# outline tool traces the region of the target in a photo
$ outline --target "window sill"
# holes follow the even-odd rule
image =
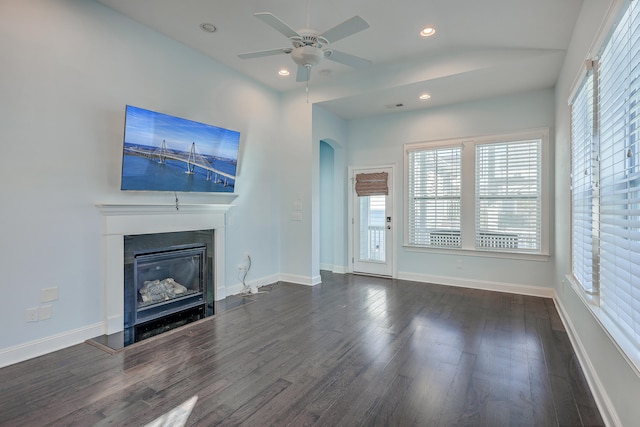
[[[452,248],[448,249],[442,248],[433,248],[404,244],[403,246],[407,252],[411,252],[432,253],[437,254],[471,256],[489,258],[510,259],[545,262],[550,260],[550,254],[546,253],[538,254],[501,252],[493,251],[483,251],[470,249]]]
[[[587,294],[578,283],[577,284],[570,274],[565,276],[565,280],[571,285],[571,289],[575,292],[586,307],[603,330],[612,343],[629,365],[637,376],[640,377],[640,351],[618,327],[605,313],[598,305],[599,297]]]

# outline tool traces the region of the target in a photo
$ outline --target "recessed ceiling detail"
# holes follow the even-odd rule
[[[210,23],[201,23],[200,26],[201,30],[208,33],[215,33],[217,30],[216,26]]]
[[[422,29],[419,34],[423,37],[428,37],[433,36],[436,32],[435,28],[431,27],[426,27]]]
[[[97,0],[103,4],[227,66],[232,69],[281,93],[301,91],[305,89],[295,80],[297,69],[290,67],[286,61],[297,67],[289,56],[294,48],[292,41],[271,25],[261,22],[252,14],[267,11],[284,21],[309,29],[317,29],[315,36],[326,36],[323,31],[358,15],[371,25],[367,29],[324,46],[371,60],[371,65],[360,70],[338,62],[336,52],[329,57],[311,56],[312,60],[320,59],[311,73],[314,95],[313,102],[342,118],[348,119],[428,108],[535,90],[554,89],[584,0],[465,0],[436,2],[420,0],[368,1],[357,0],[325,1],[318,0],[289,2],[280,0],[220,1]],[[248,60],[238,59],[238,52],[257,51],[280,46],[279,54]],[[204,20],[219,27],[216,32],[205,37],[197,28]],[[428,25],[436,30],[435,36],[423,38],[418,33]],[[392,100],[403,100],[404,108],[385,108]],[[427,87],[432,98],[425,102],[417,98]],[[291,76],[283,77],[277,73],[282,68],[288,68]],[[307,70],[303,67],[302,79],[307,80]],[[540,22],[544,22],[544,31],[540,31]],[[297,34],[303,38],[303,31],[298,29]]]

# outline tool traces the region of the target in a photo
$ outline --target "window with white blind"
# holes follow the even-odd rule
[[[594,311],[622,349],[640,369],[640,140],[640,117],[638,113],[640,96],[640,7],[637,2],[631,2],[601,50],[593,75],[588,75],[572,101],[572,278],[593,296]]]
[[[451,147],[428,148],[420,148],[408,151],[408,196],[409,200],[408,213],[408,241],[410,245],[442,247],[460,247],[460,237],[461,175],[461,145]]]
[[[541,143],[540,139],[522,141],[482,144],[476,145],[476,210],[475,245],[476,249],[487,250],[534,252],[539,252],[541,245]]]
[[[594,90],[593,86],[594,80],[593,72],[589,74],[577,93],[571,107],[571,139],[572,143],[571,182],[572,206],[571,214],[572,228],[572,268],[574,276],[587,292],[592,293],[597,292],[597,286],[594,286],[593,266],[597,266],[597,250],[597,239],[594,247],[594,236],[598,231],[593,229],[594,209],[598,213],[598,204],[594,202],[594,197],[598,196],[594,192],[594,183],[597,176],[597,171],[594,133],[596,132],[594,116]]]
[[[407,219],[405,242],[406,246],[517,254],[545,255],[549,252],[546,234],[544,172],[545,164],[543,152],[549,136],[546,129],[518,134],[492,136],[454,141],[444,141],[406,145]]]

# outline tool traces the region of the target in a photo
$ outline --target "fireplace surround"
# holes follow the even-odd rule
[[[213,246],[214,230],[187,231],[124,236],[124,346],[126,346],[161,333],[214,314],[212,280],[214,251]]]
[[[104,218],[104,235],[103,233],[105,255],[104,304],[104,335],[109,336],[121,333],[125,330],[125,306],[124,273],[125,257],[124,242],[125,236],[209,230],[213,231],[212,244],[213,254],[211,264],[211,300],[216,301],[226,298],[224,261],[225,247],[225,222],[226,212],[233,206],[228,204],[182,204],[177,207],[173,204],[102,204],[98,206]]]

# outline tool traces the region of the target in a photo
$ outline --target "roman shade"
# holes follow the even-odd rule
[[[356,175],[356,182],[355,186],[357,197],[381,195],[388,195],[388,172],[379,172],[377,173],[361,173]]]

